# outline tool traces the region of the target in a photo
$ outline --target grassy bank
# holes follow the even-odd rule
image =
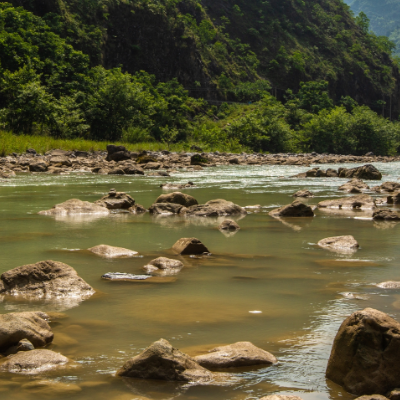
[[[5,131],[0,131],[0,156],[3,157],[12,153],[24,153],[27,149],[32,148],[39,153],[43,154],[48,151],[54,149],[89,151],[87,152],[99,151],[105,151],[107,146],[111,142],[106,142],[78,139],[57,139],[47,136],[23,135],[18,135]],[[129,151],[139,151],[143,150],[156,151],[166,150],[175,151],[188,151],[193,143],[174,143],[169,146],[165,143],[152,141],[154,142],[135,143],[137,144],[118,142],[112,144],[125,146]],[[231,150],[222,145],[212,149],[207,146],[201,147],[206,151],[216,150],[223,151]]]

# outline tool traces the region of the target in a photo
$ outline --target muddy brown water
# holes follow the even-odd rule
[[[62,311],[66,316],[51,323],[56,337],[50,348],[74,359],[79,367],[38,376],[0,375],[0,398],[13,400],[56,399],[159,400],[177,398],[184,400],[219,399],[256,399],[276,392],[297,394],[306,400],[322,399],[355,398],[323,377],[334,337],[341,321],[356,310],[371,306],[400,319],[400,290],[378,289],[375,284],[385,280],[400,280],[399,260],[400,225],[373,222],[367,213],[317,213],[314,218],[279,221],[268,216],[269,210],[292,201],[291,194],[300,189],[309,189],[317,196],[307,202],[313,204],[326,199],[345,196],[336,188],[346,180],[327,178],[300,180],[287,178],[309,168],[288,166],[210,168],[199,172],[181,172],[170,178],[126,176],[100,176],[76,173],[64,176],[40,175],[19,175],[12,180],[0,182],[0,223],[1,257],[0,272],[25,264],[51,259],[69,264],[97,291],[96,295],[81,303],[28,303],[6,299],[0,305],[0,313],[28,310]],[[273,367],[226,371],[218,384],[200,386],[117,378],[113,374],[127,360],[159,338],[166,338],[174,346],[192,355],[200,354],[217,345],[246,340],[273,353],[280,361]],[[238,220],[241,230],[229,238],[216,229],[220,221],[213,219],[193,219],[144,215],[116,214],[105,217],[54,218],[36,215],[40,211],[71,198],[94,201],[113,188],[129,193],[138,203],[148,207],[163,192],[158,185],[165,182],[186,182],[190,180],[198,187],[185,190],[201,203],[217,198],[223,198],[244,206],[259,204],[264,208]],[[205,259],[181,257],[186,267],[175,278],[166,282],[146,283],[111,282],[100,279],[105,272],[142,273],[141,267],[156,256],[169,256],[171,247],[180,237],[198,237],[214,255]],[[341,255],[316,247],[315,243],[324,237],[351,234],[359,241],[361,248],[354,254]],[[103,259],[84,250],[100,243],[137,250],[141,257],[121,259]],[[383,180],[396,180],[400,175],[400,163],[377,164],[384,175]],[[44,390],[35,384],[39,379],[58,384],[52,389]],[[372,187],[379,182],[368,182]]]

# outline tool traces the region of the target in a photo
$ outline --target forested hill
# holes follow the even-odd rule
[[[396,54],[400,54],[400,0],[347,0],[348,4],[350,4],[353,11],[357,16],[360,12],[364,12],[370,20],[370,28],[378,35],[383,35],[387,36],[395,43],[397,47],[395,51]]]
[[[331,96],[336,100],[348,95],[355,99],[361,104],[367,104],[373,108],[381,101],[388,102],[391,95],[393,111],[399,110],[398,69],[392,63],[390,56],[390,47],[385,39],[369,35],[362,23],[358,24],[351,15],[349,7],[340,0],[95,0],[12,0],[13,6],[21,6],[42,18],[52,31],[63,38],[75,48],[89,55],[92,67],[100,64],[107,68],[122,66],[123,70],[133,73],[141,69],[155,75],[157,79],[165,81],[175,77],[187,88],[197,88],[189,94],[202,93],[209,97],[219,94],[209,89],[226,89],[244,81],[254,81],[260,78],[268,80],[277,91],[278,96],[283,97],[283,90],[289,88],[296,92],[301,81],[324,79],[328,81]]]

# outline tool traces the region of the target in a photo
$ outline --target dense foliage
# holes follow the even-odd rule
[[[0,121],[4,129],[23,134],[33,134],[65,139],[84,138],[107,141],[142,142],[159,141],[168,147],[177,142],[195,143],[207,149],[218,147],[233,150],[249,149],[268,152],[309,151],[362,154],[372,150],[378,155],[396,152],[399,141],[399,127],[365,106],[360,96],[346,96],[335,86],[352,68],[362,84],[376,89],[377,100],[371,104],[384,115],[386,102],[380,99],[398,89],[393,74],[395,67],[390,59],[391,45],[389,41],[369,33],[367,18],[351,19],[344,4],[336,0],[309,3],[287,2],[289,6],[313,22],[301,36],[295,32],[302,30],[300,22],[277,23],[283,12],[274,2],[238,1],[228,14],[230,19],[218,15],[220,4],[216,2],[206,11],[207,2],[191,0],[128,1],[116,0],[59,0],[54,3],[40,3],[43,7],[51,5],[56,9],[35,9],[35,0],[27,3],[38,15],[6,3],[0,3]],[[168,27],[187,44],[181,48],[195,49],[203,66],[199,81],[193,81],[191,85],[202,93],[235,101],[233,105],[210,106],[205,100],[192,98],[177,78],[161,80],[154,74],[137,70],[130,74],[123,66],[113,65],[108,69],[104,57],[110,38],[110,18],[122,7],[129,17],[149,13],[162,24],[166,17]],[[266,46],[265,39],[273,31],[263,22],[274,9],[277,15],[274,31],[278,38],[261,52],[259,46]],[[307,47],[315,34],[325,43],[319,42],[319,48]],[[205,88],[203,92],[204,75],[215,89]],[[286,88],[278,91],[275,85],[286,81]],[[246,28],[246,35],[235,36],[232,21],[238,34]],[[321,49],[327,46],[331,49],[322,58]],[[129,51],[136,55],[139,50],[132,44]],[[260,35],[250,30],[249,25],[258,27]],[[329,29],[329,39],[321,31]],[[259,20],[255,22],[256,4]],[[250,31],[252,39],[245,39]],[[261,74],[269,79],[260,79]],[[210,18],[214,12],[216,20]]]

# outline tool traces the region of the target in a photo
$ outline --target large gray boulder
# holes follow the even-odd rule
[[[78,199],[71,199],[56,205],[52,208],[48,210],[41,211],[37,214],[45,215],[58,216],[63,216],[85,214],[108,215],[109,211],[105,208],[99,205],[85,201],[82,201]]]
[[[240,367],[260,365],[271,365],[277,362],[277,359],[270,353],[262,349],[255,346],[250,342],[238,342],[230,345],[217,347],[211,350],[206,354],[197,356],[193,359],[202,366],[208,369],[219,369],[236,367]]]
[[[92,287],[83,280],[71,266],[57,261],[48,260],[46,261],[41,261],[35,264],[30,264],[18,267],[3,273],[0,277],[0,295],[7,295],[41,299],[70,298],[68,297],[84,299],[89,297],[95,293]]]
[[[326,200],[318,203],[318,208],[325,208],[348,209],[375,209],[376,205],[375,201],[371,196],[365,194],[353,196],[338,199]]]
[[[398,372],[400,368],[400,323],[382,312],[371,308],[367,308],[363,310],[355,312],[344,321],[340,327],[334,341],[325,376],[332,381],[344,387],[346,391],[356,395],[375,394],[385,394],[396,388],[400,387],[400,376]]]
[[[187,194],[186,194],[179,192],[172,192],[174,193],[163,194],[158,197],[155,202],[155,204],[158,203],[170,203],[179,204],[185,207],[189,207],[198,204],[198,201],[193,197]]]
[[[339,168],[339,178],[355,178],[369,180],[381,180],[382,176],[381,172],[375,167],[371,164],[366,164],[366,165],[354,168],[349,169],[345,168]]]
[[[129,195],[124,192],[116,192],[115,189],[111,189],[108,194],[95,202],[96,205],[103,207],[110,210],[117,209],[128,209],[135,205],[135,200]]]
[[[207,248],[199,239],[195,238],[181,238],[173,245],[172,249],[176,254],[187,255],[196,255],[205,253],[209,253],[209,250]]]
[[[166,339],[160,339],[151,345],[138,355],[127,361],[124,365],[116,374],[120,376],[144,379],[155,379],[169,381],[196,382],[208,382],[213,380],[213,374],[209,371],[198,364],[194,359],[171,346],[171,345]]]
[[[38,312],[22,312],[18,313],[0,314],[0,350],[2,351],[18,344],[21,340],[26,339],[30,341],[35,347],[42,347],[52,342],[54,335],[47,321],[49,318],[46,313]]]
[[[297,200],[292,203],[273,210],[269,212],[269,215],[276,218],[285,217],[313,217],[314,215],[313,209],[308,205],[305,204],[298,200]]]
[[[356,251],[359,247],[358,243],[353,236],[349,235],[345,235],[343,236],[339,236],[326,238],[319,241],[318,244],[321,247],[325,248],[339,252],[344,252],[344,253]]]
[[[15,355],[10,357],[0,365],[0,371],[5,372],[32,375],[39,374],[60,367],[65,366],[70,360],[66,357],[58,353],[45,349],[36,349],[28,352],[20,352]]]
[[[233,215],[245,215],[248,213],[244,208],[237,205],[232,202],[221,199],[217,199],[209,201],[203,205],[197,205],[189,207],[183,212],[180,212],[189,216],[208,217],[213,217]]]

